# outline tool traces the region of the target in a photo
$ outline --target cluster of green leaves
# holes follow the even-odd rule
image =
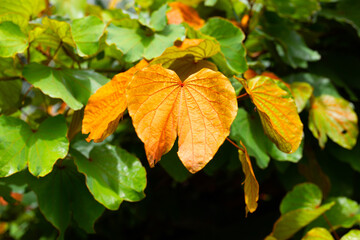
[[[38,226],[43,237],[64,238],[66,229],[70,226],[86,233],[94,233],[94,223],[106,209],[117,210],[123,201],[133,202],[142,200],[147,183],[143,148],[136,136],[129,117],[126,113],[116,130],[102,143],[85,142],[86,137],[80,133],[85,106],[91,96],[117,73],[123,72],[144,58],[176,71],[178,64],[189,59],[221,73],[230,79],[237,95],[244,93],[243,86],[236,78],[247,78],[248,69],[253,69],[259,75],[267,70],[273,72],[282,78],[260,76],[261,81],[272,81],[288,93],[287,98],[294,99],[304,127],[305,138],[295,152],[288,154],[280,150],[263,127],[265,116],[259,116],[250,100],[241,101],[229,137],[238,144],[243,143],[251,157],[256,160],[255,173],[259,175],[260,188],[267,179],[263,172],[275,172],[284,189],[289,191],[281,202],[279,219],[274,223],[272,232],[268,233],[267,240],[288,239],[294,236],[299,239],[339,239],[338,233],[345,240],[360,237],[360,231],[352,230],[345,235],[345,230],[360,224],[360,206],[354,199],[355,192],[351,182],[339,178],[358,175],[360,171],[357,117],[352,101],[357,103],[360,85],[355,79],[357,69],[353,64],[359,61],[359,55],[351,51],[345,52],[349,44],[358,44],[360,35],[360,6],[357,0],[330,1],[326,0],[249,0],[181,1],[195,8],[205,21],[198,28],[185,19],[181,24],[170,24],[167,14],[171,9],[171,4],[158,0],[114,1],[118,8],[107,8],[101,0],[95,5],[88,4],[85,0],[69,1],[22,0],[16,1],[2,0],[0,6],[0,196],[0,233],[15,239],[31,239],[34,227]],[[224,144],[203,171],[212,177],[221,171],[236,172],[241,179],[240,163],[237,151]],[[161,159],[160,166],[177,182],[191,181],[191,175],[180,162],[174,148]],[[192,49],[180,50],[173,44],[186,39],[203,39],[202,44]],[[343,33],[348,37],[338,46],[338,38],[331,35],[331,31]],[[346,171],[339,177],[337,166],[347,163]],[[40,225],[50,230],[49,222],[60,232],[42,231]],[[22,201],[14,199],[14,192],[23,195]],[[15,207],[17,211],[16,218],[8,216]],[[39,216],[39,210],[47,221]],[[327,144],[328,137],[333,141]],[[329,36],[329,41],[323,42]]]

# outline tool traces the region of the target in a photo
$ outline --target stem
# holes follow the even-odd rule
[[[234,142],[229,138],[227,136],[226,140],[228,141],[234,146],[238,149],[243,151],[244,150],[240,147]]]
[[[248,93],[244,93],[244,94],[237,96],[237,99],[242,99],[243,98],[244,99],[249,97]]]
[[[53,55],[54,56],[49,56],[48,60],[46,65],[50,64],[50,63],[56,56],[62,46],[63,42],[61,40],[60,42]]]
[[[97,72],[110,73],[118,73],[122,72],[122,70],[112,69],[91,69]]]
[[[30,47],[31,43],[29,43],[29,45],[27,49],[27,64],[29,64],[31,59],[30,54]]]
[[[8,77],[0,77],[0,81],[9,81],[21,79],[21,77],[19,76],[10,76]]]
[[[338,234],[337,234],[329,220],[325,214],[324,212],[322,215],[324,218],[327,224],[329,225],[330,229],[334,236],[336,240],[340,240],[340,238]]]
[[[69,49],[65,49],[67,48],[63,46],[65,45],[62,45],[62,49],[63,49],[65,54],[70,57],[73,61],[77,63],[79,69],[81,69],[81,65],[79,60],[74,56],[73,55],[72,53],[67,50]]]
[[[245,38],[243,42],[245,43],[250,32],[249,28],[251,19],[253,15],[253,8],[255,0],[248,0],[249,5],[250,7],[248,17],[249,15],[249,18],[245,29],[242,30],[244,30]]]
[[[33,87],[33,85],[31,85],[25,93],[21,101],[21,104],[24,104],[24,101],[26,97],[30,91]]]

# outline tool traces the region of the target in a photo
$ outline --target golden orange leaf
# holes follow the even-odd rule
[[[82,126],[82,133],[86,134],[90,133],[86,140],[89,141],[94,140],[94,142],[101,142],[115,131],[119,121],[127,107],[126,95],[125,93],[128,82],[137,71],[148,65],[147,60],[142,60],[135,66],[129,69],[128,71],[115,75],[112,80],[97,90],[89,99],[85,108]]]
[[[257,76],[257,74],[254,70],[249,68],[249,69],[245,71],[244,76],[245,79],[250,79]]]
[[[345,148],[350,149],[355,146],[358,134],[358,118],[352,107],[351,103],[342,98],[338,98],[328,95],[323,95],[319,97],[314,97],[311,101],[311,108],[309,114],[309,128],[317,139],[318,138],[320,147],[324,148],[328,136],[336,143]]]
[[[152,65],[137,72],[128,86],[127,91],[128,110],[139,138],[144,142],[146,154],[151,168],[159,161],[162,155],[166,153],[172,148],[177,136],[179,145],[178,156],[188,170],[193,173],[202,169],[212,158],[229,133],[230,127],[237,113],[237,104],[235,92],[229,80],[219,72],[204,68],[198,72],[188,77],[185,81],[181,81],[175,72],[164,68],[160,65]]]
[[[300,144],[303,136],[303,125],[297,112],[297,109],[294,100],[289,95],[289,93],[280,88],[271,78],[263,76],[258,76],[247,80],[237,78],[243,85],[256,107],[260,117],[265,133],[276,145],[282,152],[291,153],[296,151]]]
[[[245,146],[244,146],[242,142],[239,143],[243,146],[243,150],[239,150],[239,158],[241,162],[243,171],[245,175],[244,188],[245,199],[246,207],[246,213],[249,212],[254,212],[257,208],[257,203],[259,196],[259,185],[254,174],[251,162]]]
[[[166,13],[168,19],[168,23],[171,24],[179,24],[183,22],[185,22],[196,29],[197,29],[201,28],[204,24],[204,20],[200,18],[198,14],[195,9],[184,4],[180,2],[173,2],[168,4],[171,8],[171,10]]]

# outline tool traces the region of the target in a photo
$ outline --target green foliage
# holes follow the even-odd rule
[[[86,70],[79,70],[69,69],[59,70],[35,63],[25,66],[23,73],[24,77],[35,87],[40,89],[44,93],[53,98],[60,98],[74,110],[78,110],[82,108],[87,101],[91,94],[93,94],[97,89],[108,81],[107,78],[95,72]]]
[[[194,8],[183,15],[175,15],[180,24],[169,24],[173,9],[173,1],[151,0],[122,1],[50,0],[0,0],[0,239],[185,239],[233,239],[264,239],[341,240],[360,239],[359,179],[360,175],[358,128],[360,85],[358,78],[360,43],[360,0],[215,0],[179,1]],[[116,116],[106,130],[109,136],[101,143],[90,142],[81,132],[85,108],[95,93],[118,73],[123,73],[143,59],[152,65],[159,64],[187,76],[197,72],[204,66],[218,71],[229,78],[238,98],[238,111],[228,138],[202,172],[192,175],[181,163],[175,146],[163,157],[153,170],[146,161],[144,145],[140,142],[127,110]],[[259,106],[255,107],[242,83],[261,74],[269,76],[274,84],[286,92],[286,99],[294,100],[304,126],[302,142],[297,150],[286,154],[265,134],[262,122],[259,116]],[[255,190],[241,184],[250,176],[253,183],[259,181],[258,209],[246,218],[248,193]],[[126,94],[126,86],[132,79],[135,70],[124,79],[113,78],[111,90],[117,93],[104,96],[114,103],[119,94]],[[249,161],[244,157],[244,168],[248,167],[243,176],[237,147],[243,153],[247,149]],[[212,98],[213,88],[209,88],[208,95],[192,97],[215,103]],[[287,109],[280,109],[275,103],[270,111],[288,114]],[[260,98],[268,98],[267,93],[258,93]],[[202,115],[207,109],[197,106]],[[186,38],[188,46],[181,46]],[[201,122],[205,119],[197,119],[192,122]],[[206,124],[214,124],[210,118]]]
[[[145,197],[144,191],[146,184],[146,173],[140,162],[137,158],[120,148],[108,145],[94,147],[91,151],[88,159],[79,152],[73,152],[78,168],[78,170],[86,176],[86,183],[90,191],[93,195],[95,199],[109,209],[113,210],[117,210],[123,200],[132,201],[139,201]],[[106,160],[104,165],[105,158]]]

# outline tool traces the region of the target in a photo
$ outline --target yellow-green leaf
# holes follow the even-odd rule
[[[212,40],[206,39],[185,39],[182,43],[177,46],[173,46],[166,49],[163,54],[152,61],[152,64],[162,64],[163,67],[168,68],[175,60],[180,58],[187,57],[191,58],[195,63],[203,59],[208,58],[214,55],[220,51],[220,45]]]
[[[290,239],[295,233],[308,224],[317,218],[322,214],[331,208],[335,204],[332,202],[323,205],[317,208],[312,209],[302,208],[291,211],[283,215],[278,219],[274,225],[272,235],[270,235],[274,237],[278,240],[283,240]]]
[[[50,30],[51,34],[57,37],[59,42],[61,41],[68,44],[73,47],[75,47],[75,43],[72,37],[71,31],[71,27],[69,23],[52,19],[45,17],[42,21],[43,25]]]
[[[254,212],[256,209],[258,204],[257,203],[259,196],[259,185],[254,174],[251,162],[245,146],[244,146],[242,142],[240,142],[244,150],[239,150],[239,158],[241,162],[243,171],[245,175],[244,187],[244,191],[246,207],[246,212]]]
[[[303,125],[297,112],[295,102],[288,93],[279,87],[271,78],[264,76],[259,76],[246,80],[237,78],[243,85],[246,91],[255,105],[260,117],[265,133],[276,146],[282,151],[288,153],[296,152],[301,142],[303,135]]]
[[[306,105],[307,102],[310,98],[313,92],[313,87],[309,84],[305,82],[295,82],[290,85],[292,94],[295,100],[298,112],[299,113],[303,110]]]
[[[318,227],[312,229],[308,232],[306,234],[302,239],[303,240],[332,240],[334,239],[328,230],[324,228]]]
[[[321,148],[324,148],[327,141],[327,135],[335,142],[346,149],[350,149],[355,146],[358,134],[358,118],[352,107],[351,103],[343,99],[328,95],[321,95],[321,96],[313,98],[311,102],[311,108],[309,114],[309,128],[315,137],[319,140],[319,144]]]

